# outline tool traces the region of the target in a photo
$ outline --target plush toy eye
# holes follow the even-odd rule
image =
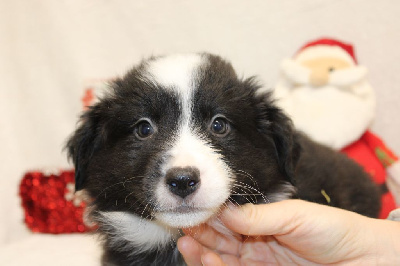
[[[221,117],[217,117],[215,118],[214,118],[210,126],[210,129],[213,134],[221,137],[225,136],[229,133],[230,129],[229,123],[228,122],[225,118]]]
[[[154,134],[154,129],[150,123],[148,121],[144,120],[143,120],[136,125],[135,130],[135,135],[140,139],[144,139],[149,137]]]
[[[328,71],[331,72],[332,72],[336,69],[333,67],[329,67]]]

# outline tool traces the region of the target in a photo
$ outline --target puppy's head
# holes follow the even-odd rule
[[[129,212],[144,218],[153,219],[172,227],[189,227],[205,221],[229,201],[235,204],[265,202],[272,201],[290,191],[294,165],[297,159],[297,151],[290,120],[272,104],[269,95],[257,94],[258,85],[251,79],[238,79],[231,65],[219,57],[207,54],[196,54],[149,58],[122,78],[113,82],[111,91],[82,116],[81,124],[69,141],[67,146],[76,168],[76,190],[85,189],[94,200],[95,207],[101,211],[118,211]]]

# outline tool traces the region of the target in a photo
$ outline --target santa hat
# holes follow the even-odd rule
[[[316,58],[325,57],[331,57],[340,58],[353,65],[357,64],[357,60],[356,60],[353,46],[350,44],[348,44],[334,39],[325,38],[319,39],[308,43],[301,48],[297,53],[294,58],[296,61],[300,62]]]

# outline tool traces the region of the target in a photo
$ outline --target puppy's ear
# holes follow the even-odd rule
[[[92,157],[94,152],[99,148],[101,137],[99,131],[99,127],[100,119],[98,113],[98,106],[92,107],[82,115],[80,121],[80,125],[70,138],[67,143],[66,148],[68,152],[68,156],[73,162],[75,166],[75,191],[81,190],[85,182],[87,175],[87,167]]]
[[[300,154],[301,148],[291,120],[282,110],[275,105],[272,99],[271,93],[267,93],[258,95],[259,128],[263,132],[272,137],[275,147],[279,165],[282,172],[291,183],[295,184],[295,170]]]

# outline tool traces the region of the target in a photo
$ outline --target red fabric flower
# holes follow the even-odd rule
[[[34,232],[50,233],[54,234],[82,232],[91,231],[93,227],[85,225],[83,217],[84,211],[86,204],[79,193],[74,193],[74,170],[62,171],[56,174],[49,174],[37,171],[26,173],[21,181],[19,193],[22,200],[22,204],[25,215],[25,222],[30,229]]]

